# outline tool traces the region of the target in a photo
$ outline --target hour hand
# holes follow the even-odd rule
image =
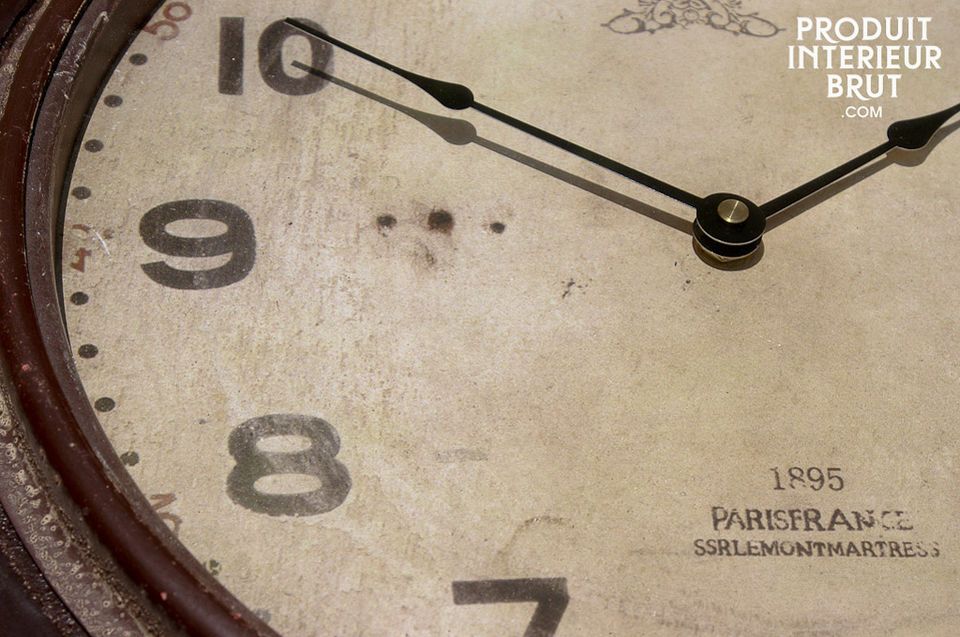
[[[890,125],[887,131],[887,141],[842,165],[762,205],[760,209],[768,218],[809,196],[897,147],[912,150],[919,149],[926,145],[937,131],[950,119],[960,112],[960,103],[939,112],[912,119],[897,121]]]
[[[697,208],[697,219],[694,225],[694,235],[699,246],[709,255],[721,261],[735,261],[743,259],[752,254],[758,249],[768,219],[783,210],[858,169],[894,148],[918,149],[927,144],[939,128],[960,111],[959,104],[937,113],[918,118],[896,122],[890,126],[887,132],[887,141],[840,166],[760,206],[755,204],[740,196],[723,193],[708,196],[703,199],[703,204]]]
[[[698,207],[702,202],[702,198],[551,133],[496,110],[476,101],[472,92],[468,87],[415,74],[365,52],[295,19],[287,18],[285,22],[311,36],[322,40],[398,75],[422,89],[447,108],[458,110],[472,108],[514,128],[555,146],[576,156],[593,163],[692,207]]]

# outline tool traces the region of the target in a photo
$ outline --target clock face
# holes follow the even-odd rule
[[[740,224],[738,201],[761,205],[883,143],[890,123],[939,111],[957,102],[957,12],[940,2],[787,2],[696,0],[573,3],[491,0],[478,3],[190,1],[164,2],[107,73],[78,138],[72,170],[65,179],[59,284],[75,370],[113,451],[161,520],[204,568],[273,629],[287,635],[387,635],[955,634],[958,627],[957,479],[958,315],[957,139],[949,123],[920,151],[892,151],[767,219],[764,238],[731,261],[693,232],[697,210],[475,110],[449,110],[396,74],[284,23],[290,16],[405,70],[470,86],[477,101],[700,197],[722,192],[717,210]]]

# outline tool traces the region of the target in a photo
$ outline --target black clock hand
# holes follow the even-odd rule
[[[836,168],[762,205],[760,209],[768,219],[772,216],[827,186],[891,150],[896,147],[914,150],[921,148],[927,144],[939,128],[960,111],[960,103],[952,107],[939,112],[922,117],[894,122],[887,130],[888,141]]]
[[[418,86],[447,108],[458,110],[472,108],[510,126],[629,179],[695,208],[702,202],[702,198],[555,135],[477,102],[468,87],[421,76],[403,69],[356,48],[292,18],[286,18],[285,23],[312,36],[327,42],[398,75]]]
[[[399,112],[422,124],[449,143],[455,145],[475,144],[508,159],[519,163],[637,213],[657,221],[686,234],[692,234],[689,221],[644,203],[638,200],[579,176],[546,163],[480,136],[472,123],[466,120],[447,117],[413,109],[334,76],[322,70],[297,61],[291,61],[292,66]]]

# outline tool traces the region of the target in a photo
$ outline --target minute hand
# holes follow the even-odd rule
[[[894,122],[887,130],[888,141],[836,168],[762,205],[760,209],[768,218],[820,190],[896,147],[913,150],[921,148],[927,144],[939,128],[960,111],[960,103],[945,110],[922,117]]]
[[[295,19],[287,18],[285,22],[309,35],[327,42],[396,74],[418,86],[447,108],[458,110],[472,108],[499,121],[584,159],[690,206],[695,207],[703,200],[697,196],[558,136],[477,102],[471,90],[466,86],[425,77],[411,72],[371,55]]]

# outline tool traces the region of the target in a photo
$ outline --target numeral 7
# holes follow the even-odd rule
[[[456,581],[452,583],[453,599],[455,605],[531,602],[538,602],[533,616],[524,633],[524,637],[554,637],[569,601],[565,578],[532,578],[526,579],[488,580],[474,581]]]

